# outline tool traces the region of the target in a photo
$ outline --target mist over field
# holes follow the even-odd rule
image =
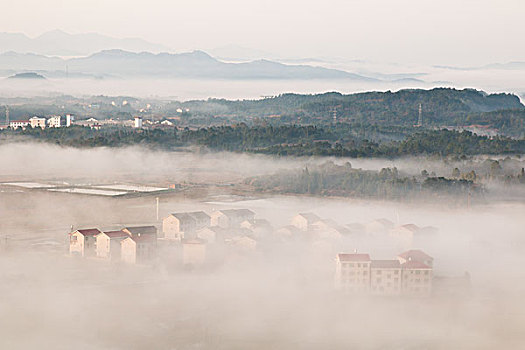
[[[412,223],[436,228],[439,234],[417,247],[434,257],[434,275],[461,278],[467,271],[470,276],[469,286],[438,292],[430,298],[407,298],[354,296],[336,293],[333,288],[334,254],[338,252],[367,252],[376,259],[390,259],[400,252],[396,248],[359,235],[323,248],[301,239],[286,243],[272,242],[256,253],[241,255],[203,270],[185,270],[171,258],[149,266],[137,266],[68,257],[66,244],[70,225],[111,229],[132,225],[161,224],[155,218],[155,196],[110,198],[20,189],[3,185],[0,194],[0,230],[2,238],[9,242],[0,255],[1,348],[30,349],[35,347],[92,349],[255,348],[305,348],[422,349],[521,347],[525,341],[520,325],[525,321],[525,309],[520,299],[525,290],[522,252],[525,247],[523,202],[496,201],[460,208],[430,199],[425,204],[376,200],[304,197],[231,193],[227,187],[207,188],[205,192],[167,195],[160,197],[160,218],[177,211],[249,208],[277,228],[288,224],[292,216],[300,212],[311,212],[340,224],[365,223],[384,217],[397,224]],[[77,149],[29,143],[0,145],[3,183],[17,181],[67,182],[89,184],[120,182],[159,186],[171,181],[201,183],[235,183],[245,177],[272,173],[279,170],[315,166],[319,159],[274,159],[270,157],[219,153],[194,154],[181,152],[166,153],[135,147],[120,149]],[[391,165],[387,160],[350,160],[356,168],[375,169]],[[406,159],[395,162],[400,171],[412,172],[419,160]],[[436,161],[435,170],[443,165]]]
[[[54,349],[59,350],[328,349],[376,350],[525,349],[525,58],[524,0],[442,1],[391,0],[263,1],[24,0],[0,2],[0,221],[0,350]]]

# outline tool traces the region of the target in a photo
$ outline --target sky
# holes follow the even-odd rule
[[[175,51],[214,48],[233,45],[266,51],[284,57],[338,57],[386,62],[466,65],[525,60],[525,45],[521,45],[525,34],[522,17],[525,12],[525,2],[518,0],[331,0],[319,1],[297,0],[200,0],[182,1],[146,0],[19,0],[0,2],[0,11],[3,15],[0,27],[1,32],[21,32],[33,37],[50,30],[60,29],[70,33],[96,32],[117,37],[138,37],[168,46]]]

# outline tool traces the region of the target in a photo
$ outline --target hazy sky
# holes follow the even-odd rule
[[[441,64],[464,64],[516,60],[525,60],[525,27],[522,23],[525,10],[525,0],[333,0],[318,1],[298,0],[188,0],[184,1],[150,0],[19,0],[0,2],[0,10],[3,15],[0,24],[0,31],[25,33],[31,37],[50,30],[61,29],[71,33],[96,32],[118,37],[139,37],[166,45],[176,50],[213,48],[228,45],[236,45],[273,52],[285,56],[341,56],[347,59],[367,59],[398,62],[413,62]]]

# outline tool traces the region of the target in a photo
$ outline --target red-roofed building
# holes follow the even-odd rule
[[[119,260],[121,257],[121,241],[131,236],[126,232],[119,230],[117,231],[106,231],[101,233],[96,236],[96,253],[97,257],[106,259],[115,260]]]
[[[401,264],[403,264],[409,261],[415,261],[420,262],[427,265],[431,267],[433,266],[433,258],[427,254],[420,250],[408,250],[398,255],[397,257]]]
[[[402,286],[404,295],[419,296],[425,296],[430,295],[432,288],[432,282],[433,274],[432,267],[420,261],[413,260],[409,260],[402,264],[401,265],[403,272],[403,277]]]
[[[146,234],[136,233],[124,239],[120,242],[121,246],[121,260],[127,263],[133,264],[137,263],[142,264],[151,262],[156,257],[157,251],[157,234]]]
[[[350,254],[344,254],[342,253],[337,255],[336,260],[336,272],[335,285],[337,289],[339,289],[356,293],[368,293],[370,289],[370,272],[371,260],[369,254],[360,254],[356,253]]]
[[[82,257],[95,256],[96,254],[96,236],[102,232],[96,228],[91,228],[89,229],[80,229],[73,232],[69,234],[70,245],[69,250],[71,255],[82,256]]]

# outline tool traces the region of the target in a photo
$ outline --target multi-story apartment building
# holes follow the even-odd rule
[[[369,254],[338,254],[336,258],[336,264],[335,285],[336,289],[342,290],[355,293],[369,293],[375,295],[397,295],[426,296],[430,294],[432,290],[432,279],[433,275],[432,266],[433,259],[429,256],[421,251],[409,251],[399,255],[397,260],[371,260]]]
[[[370,279],[371,283],[371,293],[377,295],[400,295],[402,288],[402,270],[401,265],[398,260],[372,260],[371,265],[371,275]]]
[[[39,127],[43,130],[46,126],[46,120],[47,119],[35,116],[29,119],[30,125],[33,128],[35,128]]]
[[[336,258],[336,274],[335,285],[337,289],[339,289],[356,293],[368,293],[370,289],[370,278],[371,260],[369,254],[360,254],[355,253],[351,254],[338,254]]]
[[[61,116],[51,116],[47,121],[48,127],[57,128],[61,127]]]

